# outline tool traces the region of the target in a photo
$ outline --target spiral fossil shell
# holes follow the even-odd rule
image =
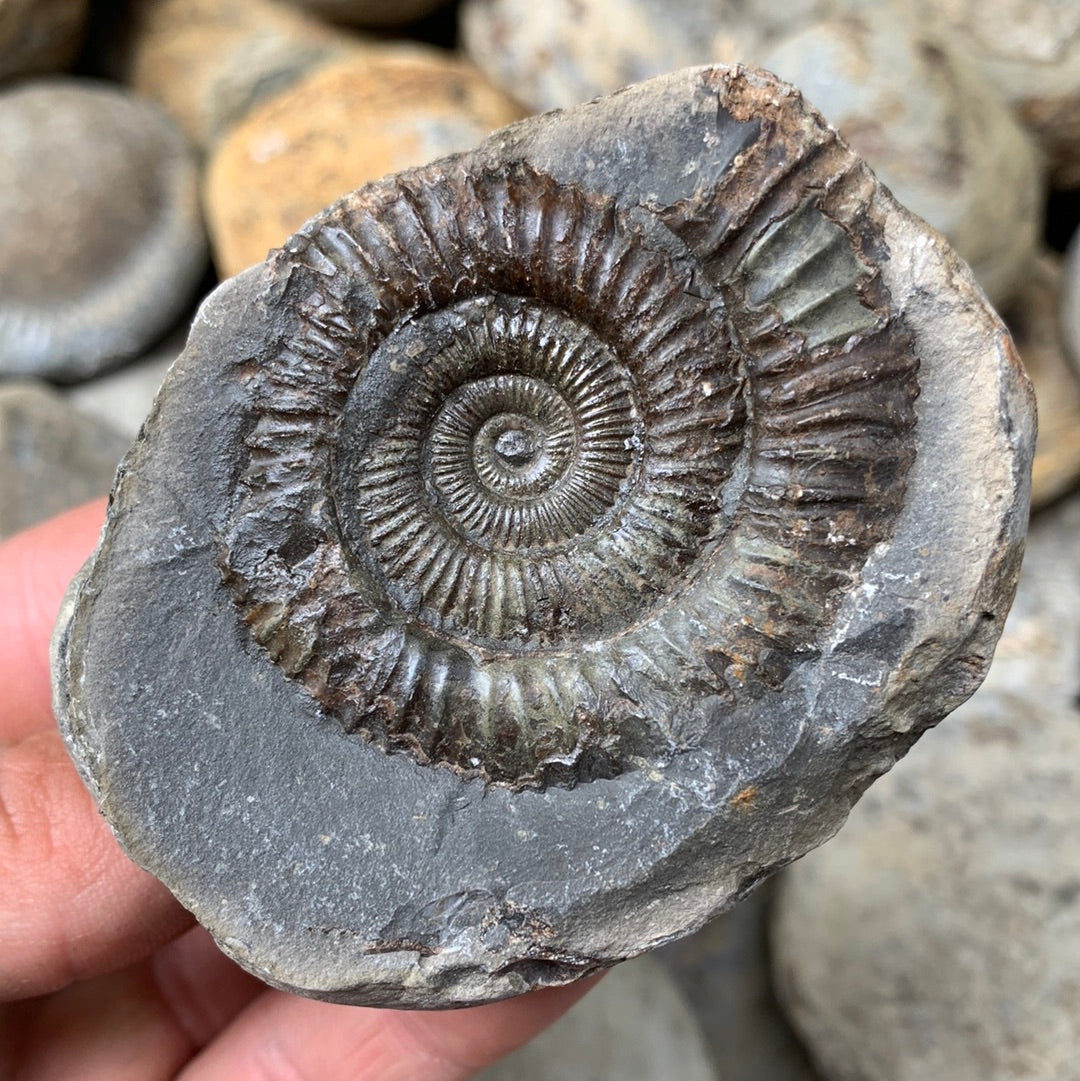
[[[384,745],[507,783],[576,782],[629,769],[678,712],[687,680],[712,695],[731,696],[733,666],[749,667],[749,681],[782,680],[789,656],[809,649],[869,550],[888,533],[912,452],[917,356],[869,262],[856,224],[872,188],[864,174],[834,177],[835,219],[789,180],[748,208],[735,235],[713,245],[727,265],[704,268],[651,247],[645,230],[612,199],[594,197],[521,165],[471,174],[438,166],[376,185],[300,237],[280,262],[293,268],[284,302],[296,304],[299,331],[250,382],[256,420],[223,565],[257,640],[345,726]],[[650,684],[650,715],[637,717],[624,686],[631,671]]]
[[[713,67],[674,74],[580,108],[527,121],[499,132],[477,150],[370,184],[312,220],[265,264],[228,283],[206,306],[121,477],[102,548],[73,589],[56,643],[56,708],[76,760],[130,852],[166,882],[241,963],[276,984],[338,1001],[409,1005],[462,1005],[576,977],[688,930],[835,829],[858,791],[981,679],[1014,584],[1031,452],[1030,398],[1007,337],[963,266],[894,201],[794,90],[759,73]]]

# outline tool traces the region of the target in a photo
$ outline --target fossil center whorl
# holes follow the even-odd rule
[[[646,432],[632,375],[587,326],[549,305],[504,295],[484,295],[399,326],[376,350],[345,403],[330,484],[350,557],[376,576],[399,613],[463,643],[497,651],[562,645],[585,634],[609,633],[642,613],[641,595],[596,575],[605,530],[622,529],[636,564],[662,581],[674,565],[655,533],[641,527],[633,502],[642,472]],[[673,506],[697,533],[709,528],[708,515]]]

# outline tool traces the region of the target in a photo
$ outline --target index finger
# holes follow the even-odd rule
[[[66,588],[97,542],[105,512],[105,500],[97,500],[16,535],[0,543],[0,727],[0,745],[15,743],[28,735],[52,726],[48,643]]]

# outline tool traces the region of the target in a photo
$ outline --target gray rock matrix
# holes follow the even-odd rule
[[[1030,390],[1004,330],[966,269],[936,235],[897,204],[792,87],[743,69],[705,68],[672,74],[593,103],[505,128],[472,152],[369,185],[313,220],[274,257],[223,285],[205,304],[120,477],[102,543],[71,589],[54,641],[56,713],[78,767],[128,853],[163,881],[239,963],[275,985],[333,1001],[411,1007],[466,1005],[569,981],[698,928],[769,874],[834,834],[865,787],[981,682],[1012,596],[1026,522],[1034,421]]]

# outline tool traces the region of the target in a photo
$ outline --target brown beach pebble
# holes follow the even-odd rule
[[[447,0],[292,0],[295,6],[306,8],[329,20],[365,26],[385,26],[398,25],[421,18],[445,4]]]
[[[266,256],[315,212],[364,182],[473,146],[492,130],[521,117],[521,108],[494,87],[471,64],[430,49],[394,47],[376,51],[321,70],[257,109],[222,142],[209,164],[204,197],[216,264],[222,275],[231,275]]]
[[[0,248],[0,375],[34,375],[66,381],[80,380],[121,359],[136,356],[178,319],[206,268],[206,242],[199,209],[197,175],[191,149],[175,126],[152,104],[117,86],[65,78],[23,83],[0,94],[0,215],[5,239]]]
[[[319,65],[340,58],[362,45],[362,39],[327,25],[308,14],[268,0],[139,0],[133,12],[125,67],[127,79],[136,90],[163,106],[195,144],[207,148],[256,105],[301,79]]]
[[[87,6],[86,0],[0,0],[0,80],[23,75],[48,73],[65,70],[74,59],[82,42]]]

